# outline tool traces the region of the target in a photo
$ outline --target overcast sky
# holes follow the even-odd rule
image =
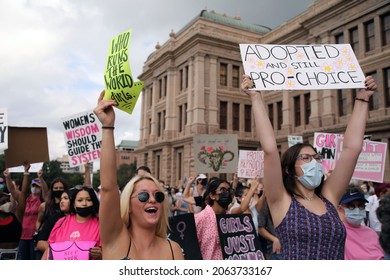
[[[130,67],[135,79],[141,74],[143,64],[158,42],[162,45],[169,37],[171,30],[178,31],[196,16],[204,9],[233,17],[239,15],[243,21],[274,28],[305,11],[314,0],[188,0],[110,0],[0,0],[0,63],[1,108],[8,108],[8,125],[23,127],[47,127],[50,157],[51,161],[66,154],[64,134],[61,124],[61,118],[74,115],[94,108],[99,94],[104,87],[103,75],[109,44],[113,37],[131,28],[132,34],[130,45]],[[117,109],[115,136],[117,145],[122,140],[139,140],[140,114],[140,98],[131,116]]]

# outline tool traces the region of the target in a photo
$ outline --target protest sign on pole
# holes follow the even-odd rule
[[[303,136],[297,136],[289,135],[288,138],[288,146],[290,147],[298,143],[303,143]]]
[[[309,45],[282,45],[260,44],[240,44],[240,51],[245,73],[250,76],[254,83],[254,89],[259,90],[300,90],[323,89],[364,88],[365,76],[353,51],[349,44]]]

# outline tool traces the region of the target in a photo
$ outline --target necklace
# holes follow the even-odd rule
[[[312,201],[314,198],[314,193],[313,195],[309,197],[305,196],[304,195],[304,199],[308,201]]]

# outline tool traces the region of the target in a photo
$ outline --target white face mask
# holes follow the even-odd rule
[[[365,209],[361,210],[360,209],[356,207],[355,209],[351,210],[347,208],[344,208],[345,212],[345,217],[348,223],[352,225],[353,226],[357,227],[361,225],[363,221],[366,216],[366,212]]]
[[[300,183],[305,187],[312,190],[316,188],[320,185],[323,175],[322,167],[322,163],[318,162],[314,159],[312,159],[312,161],[308,163],[301,165],[301,168],[304,174],[300,177],[297,178]]]
[[[8,202],[4,203],[4,204],[0,206],[0,212],[3,212],[8,213],[12,212],[12,204],[11,202]]]

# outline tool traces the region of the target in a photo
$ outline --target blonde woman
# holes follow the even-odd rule
[[[103,250],[103,259],[108,260],[128,259],[147,260],[173,260],[184,259],[181,248],[177,243],[167,239],[168,221],[168,200],[162,188],[156,179],[149,174],[135,176],[124,188],[121,195],[119,194],[117,181],[114,136],[115,113],[113,107],[116,101],[103,99],[105,91],[101,92],[95,112],[102,125],[102,143],[100,163],[101,186],[100,195],[100,208],[99,213],[101,238]]]

